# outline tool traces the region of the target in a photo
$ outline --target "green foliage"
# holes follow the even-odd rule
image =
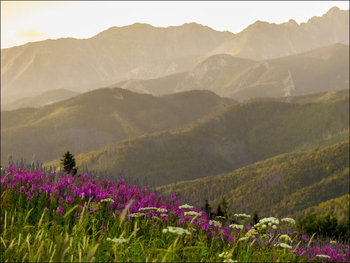
[[[315,234],[319,236],[328,237],[335,239],[339,239],[348,240],[350,239],[350,227],[349,222],[350,214],[348,211],[348,215],[346,220],[340,223],[334,216],[329,214],[324,216],[313,213],[308,213],[305,217],[298,221],[298,227],[302,230],[306,232],[307,234],[311,235]]]
[[[121,176],[139,184],[153,186],[163,185],[184,180],[188,180],[226,173],[261,160],[267,159],[280,154],[293,151],[303,146],[303,150],[336,143],[345,139],[338,136],[341,131],[346,136],[349,124],[348,113],[348,98],[325,103],[293,104],[278,102],[256,102],[234,105],[213,114],[181,129],[159,132],[127,140],[101,148],[95,151],[77,156],[77,162],[78,166],[87,165],[91,174],[117,178]],[[53,162],[46,165],[58,166]]]
[[[67,151],[63,156],[62,160],[61,158],[60,160],[65,172],[67,173],[71,173],[74,176],[77,172],[77,170],[76,163],[74,155]]]
[[[258,213],[262,218],[270,215],[298,217],[302,215],[302,211],[341,196],[348,194],[349,178],[349,139],[344,142],[314,150],[303,152],[283,154],[233,171],[229,173],[187,181],[159,187],[156,189],[165,196],[175,191],[179,199],[187,202],[191,201],[194,205],[200,205],[203,199],[207,198],[212,205],[219,205],[222,194],[227,196],[231,207],[229,212],[234,213],[244,212],[249,214]],[[342,219],[344,212],[348,211],[348,201],[343,198],[337,206],[335,201],[328,205],[333,210],[315,210],[320,213],[327,211]]]

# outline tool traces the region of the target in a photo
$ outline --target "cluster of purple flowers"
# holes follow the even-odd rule
[[[179,227],[188,225],[190,222],[198,228],[205,232],[208,239],[215,237],[215,240],[225,240],[228,245],[246,234],[254,226],[245,226],[243,230],[229,228],[228,224],[221,224],[221,222],[209,220],[205,212],[186,205],[181,206],[175,195],[171,195],[170,202],[165,201],[154,193],[149,192],[145,186],[141,188],[128,184],[122,179],[115,182],[110,180],[91,178],[85,173],[79,177],[74,177],[69,174],[60,177],[54,173],[47,175],[38,170],[30,172],[22,168],[15,169],[10,165],[6,171],[0,175],[1,190],[8,189],[17,194],[25,196],[28,201],[43,195],[49,203],[54,197],[57,202],[57,213],[63,215],[66,211],[62,208],[78,204],[82,207],[87,201],[91,204],[106,203],[107,211],[116,215],[120,214],[129,203],[129,212],[125,220],[134,220],[133,217],[144,216],[146,219],[157,218],[163,223],[172,218]],[[329,261],[350,261],[350,257],[349,246],[338,244],[335,246],[326,245],[322,247],[318,244],[314,245],[309,246],[300,246],[295,249],[295,256],[303,256],[307,258],[316,258],[322,255]],[[308,238],[302,234],[301,240],[306,244]],[[92,213],[100,210],[89,209]],[[257,240],[256,244],[262,243],[262,240]]]

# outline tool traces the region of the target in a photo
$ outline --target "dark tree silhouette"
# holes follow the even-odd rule
[[[72,174],[73,176],[77,173],[77,169],[74,155],[67,151],[63,156],[62,160],[61,158],[60,160],[65,172]]]

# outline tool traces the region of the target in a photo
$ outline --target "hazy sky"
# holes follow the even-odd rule
[[[337,6],[341,9],[349,9],[349,1],[265,1],[215,1],[211,2],[207,1],[165,1],[161,2],[157,1],[95,1],[1,1],[1,47],[4,48],[49,38],[73,37],[78,38],[88,38],[112,26],[123,26],[139,22],[164,27],[172,25],[181,25],[188,22],[196,22],[221,31],[228,30],[236,34],[257,20],[280,23],[293,19],[298,23],[305,22],[312,16],[320,16],[327,12],[332,6]]]

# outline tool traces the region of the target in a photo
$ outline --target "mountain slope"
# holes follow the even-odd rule
[[[226,54],[256,60],[263,60],[295,54],[337,43],[349,44],[349,11],[332,8],[324,16],[311,18],[308,22],[298,25],[292,21],[277,25],[259,21],[251,25],[241,32],[235,35],[229,32],[219,32],[204,26],[193,23],[175,27],[158,28],[145,24],[135,24],[123,27],[113,27],[89,39],[75,39],[71,38],[41,41],[2,50],[1,63],[1,73],[2,103],[9,103],[17,99],[52,89],[59,89],[64,88],[79,92],[86,91],[93,88],[106,86],[130,79],[153,79],[176,73],[189,71],[202,60],[212,55],[219,54]],[[273,74],[281,74],[286,78],[286,74],[277,72]]]
[[[35,92],[42,92],[51,89],[58,89],[63,88],[81,92],[94,88],[109,85],[126,79],[139,78],[154,78],[178,72],[187,71],[197,63],[201,57],[224,41],[232,38],[233,34],[228,32],[219,32],[204,26],[193,23],[175,27],[159,28],[144,24],[137,23],[132,25],[123,27],[113,27],[89,39],[75,39],[69,38],[36,42],[1,50],[1,82],[3,99],[7,102],[21,97],[28,96]]]
[[[3,110],[13,110],[21,108],[36,108],[50,104],[60,101],[68,99],[75,96],[79,94],[79,93],[72,91],[64,89],[60,89],[56,90],[53,90],[47,91],[35,96],[29,97],[27,97],[20,99],[8,104],[2,105],[1,106]]]
[[[7,155],[12,154],[14,158],[25,158],[30,160],[35,152],[36,158],[42,161],[48,161],[56,158],[68,149],[75,154],[93,150],[113,142],[148,133],[182,126],[214,111],[222,109],[235,102],[220,97],[208,91],[194,91],[165,98],[154,97],[150,95],[136,93],[122,89],[114,88],[105,88],[85,93],[66,100],[36,109],[28,108],[2,112],[1,125],[1,156],[5,156],[1,161],[6,161]],[[193,111],[188,112],[183,105],[188,103],[193,106]]]
[[[258,21],[251,25],[241,32],[236,34],[234,38],[227,41],[211,52],[211,54],[229,54],[238,57],[247,58],[255,60],[263,60],[286,56],[303,52],[329,45],[337,43],[341,43],[349,45],[349,10],[341,10],[336,7],[332,7],[327,13],[320,17],[313,17],[306,23],[297,24],[294,20],[289,20],[287,23],[277,24]]]
[[[164,78],[153,80],[132,80],[124,82],[121,87],[126,89],[159,95],[194,89],[209,90],[214,92],[221,96],[233,98],[237,100],[243,100],[262,97],[278,97],[309,94],[317,92],[345,89],[349,89],[349,46],[341,44],[335,44],[303,53],[266,61],[260,62],[247,59],[239,58],[224,54],[211,56],[200,63],[190,71],[186,73],[171,75]]]
[[[276,102],[256,102],[234,105],[180,129],[162,132],[144,136],[104,147],[95,151],[77,156],[77,160],[80,165],[84,163],[89,167],[89,172],[109,177],[116,177],[120,176],[133,180],[138,180],[140,184],[161,185],[183,180],[188,180],[227,172],[276,155],[291,151],[306,144],[321,141],[341,133],[347,134],[349,124],[348,111],[349,102],[348,97],[334,102],[325,103],[295,104]],[[339,136],[338,140],[343,138],[345,136]]]
[[[169,192],[176,193],[179,199],[197,205],[203,205],[206,198],[216,207],[222,196],[226,197],[232,213],[247,213],[252,214],[256,211],[261,217],[273,215],[281,216],[291,216],[302,215],[304,211],[318,210],[317,206],[323,207],[328,206],[322,202],[334,203],[333,199],[341,197],[349,192],[349,140],[319,149],[303,152],[290,153],[277,156],[245,167],[226,174],[202,178],[196,180],[180,182],[170,185],[158,187],[158,191],[166,196]],[[336,211],[341,218],[342,211]]]

